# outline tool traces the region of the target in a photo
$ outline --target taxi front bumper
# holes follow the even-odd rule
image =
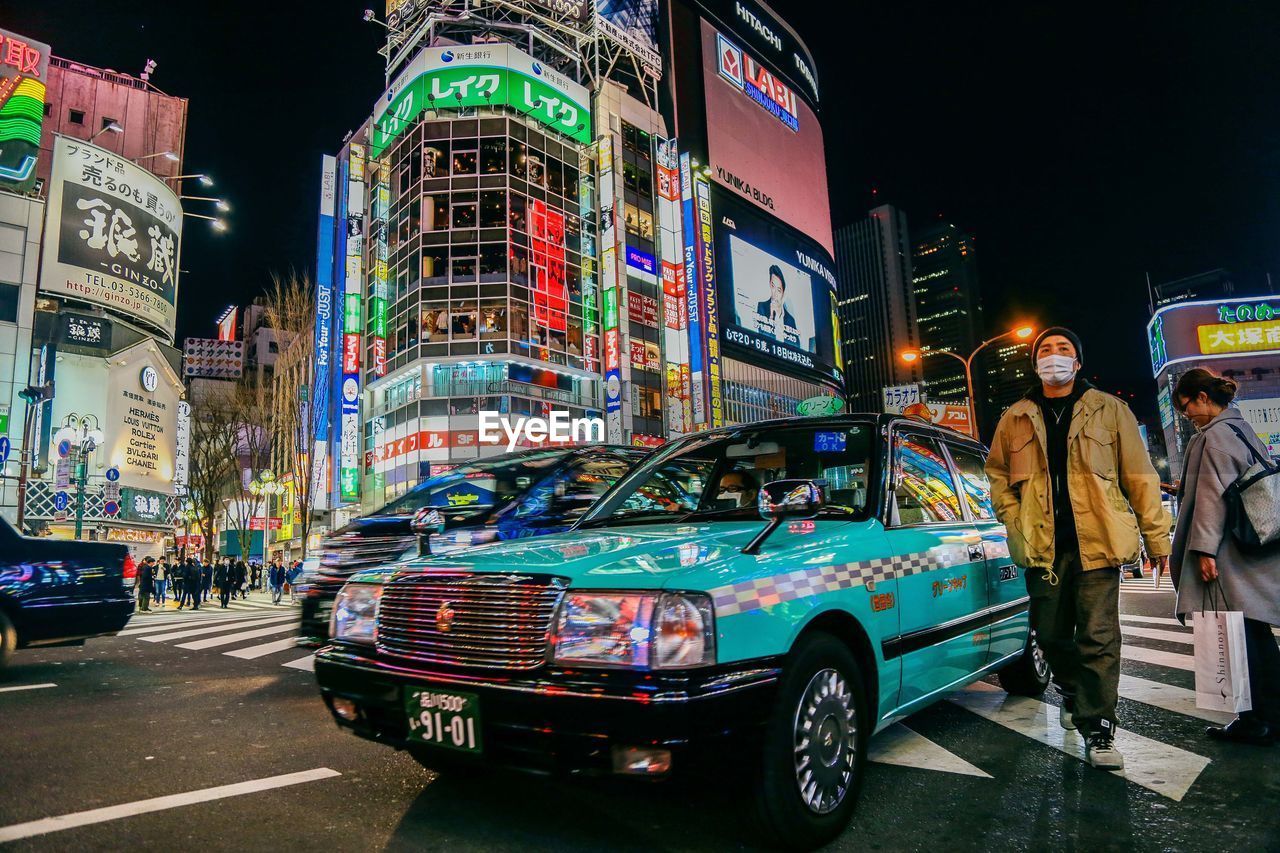
[[[340,726],[369,740],[430,755],[435,748],[410,742],[403,694],[409,689],[461,690],[479,697],[484,750],[480,757],[452,753],[455,758],[537,772],[602,775],[618,772],[618,755],[636,749],[669,751],[672,771],[698,761],[726,742],[758,734],[773,708],[782,660],[768,659],[680,672],[657,673],[616,670],[571,670],[548,666],[533,672],[490,674],[432,671],[379,658],[371,650],[335,645],[324,647],[315,658],[315,674],[327,706]],[[345,719],[334,710],[335,698],[354,703],[356,719]]]

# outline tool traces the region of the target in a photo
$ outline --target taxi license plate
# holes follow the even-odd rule
[[[408,718],[408,739],[412,742],[444,747],[470,753],[482,753],[481,728],[478,697],[473,694],[449,691],[406,689],[404,696],[405,707]]]

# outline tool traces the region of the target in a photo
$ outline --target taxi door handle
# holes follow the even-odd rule
[[[968,552],[970,561],[976,561],[985,560],[985,552],[982,544],[970,544],[968,547]]]

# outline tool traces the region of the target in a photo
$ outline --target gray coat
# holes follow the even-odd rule
[[[1268,451],[1259,441],[1253,429],[1238,410],[1228,408],[1189,441],[1184,461],[1182,498],[1170,562],[1172,578],[1177,590],[1176,613],[1180,616],[1203,609],[1206,587],[1199,574],[1198,553],[1215,555],[1222,589],[1231,610],[1242,611],[1247,618],[1280,626],[1280,556],[1261,557],[1242,552],[1227,529],[1227,511],[1223,492],[1252,464],[1248,450],[1227,423],[1235,423],[1265,459]]]

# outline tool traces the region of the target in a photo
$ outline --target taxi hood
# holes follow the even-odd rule
[[[767,543],[759,554],[745,555],[740,551],[766,525],[764,520],[746,519],[697,523],[647,524],[583,530],[481,546],[451,555],[413,559],[394,566],[397,573],[435,572],[523,573],[554,575],[567,578],[575,588],[709,590],[734,581],[736,576],[764,568],[763,564],[801,562],[831,548],[822,536],[790,534],[784,525]],[[818,527],[867,524],[852,521],[818,521]]]

